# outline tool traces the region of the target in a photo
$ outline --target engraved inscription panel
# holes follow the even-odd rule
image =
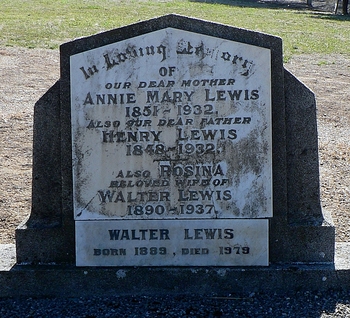
[[[107,219],[123,219],[243,218],[263,218],[272,216],[272,194],[270,53],[267,49],[175,29],[168,28],[71,56],[71,92],[72,114],[74,211],[76,220]]]
[[[268,220],[264,219],[244,220],[232,220],[225,220],[177,220],[99,221],[87,221],[77,222],[77,241],[80,251],[77,255],[77,265],[104,266],[230,266],[264,266],[268,265]]]

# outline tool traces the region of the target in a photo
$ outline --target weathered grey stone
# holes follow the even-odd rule
[[[18,263],[69,263],[74,261],[74,223],[70,217],[66,218],[62,211],[61,158],[61,133],[60,110],[60,84],[58,80],[36,104],[34,108],[33,143],[33,164],[32,187],[32,209],[30,217],[19,226],[16,231],[17,257]]]
[[[61,170],[59,169],[61,160],[60,143],[61,126],[60,119],[59,93],[60,91],[59,82],[56,82],[40,100],[35,104],[34,109],[33,138],[33,153],[32,212],[26,225],[32,228],[36,228],[36,222],[39,222],[38,227],[46,226],[51,227],[60,226],[62,221],[61,210],[61,201],[60,197],[61,189]]]
[[[288,186],[287,190],[288,196],[288,224],[304,225],[306,224],[317,225],[322,224],[323,218],[320,203],[319,171],[317,129],[316,112],[316,102],[314,94],[290,73],[285,69],[285,84],[286,126],[287,130],[286,137],[288,180],[287,178]]]
[[[287,211],[282,218],[273,218],[271,223],[270,246],[270,262],[334,262],[335,231],[331,216],[328,212],[321,209],[320,200],[319,175],[318,148],[316,110],[316,103],[314,94],[302,83],[295,78],[288,70],[284,70],[284,83],[286,114],[286,137],[287,165],[285,176],[287,183]]]
[[[31,216],[27,222],[19,227],[16,232],[17,256],[18,263],[74,263],[74,236],[72,166],[72,151],[70,101],[70,56],[105,45],[169,27],[267,48],[271,51],[272,138],[273,178],[273,216],[270,221],[270,241],[269,246],[271,263],[308,263],[312,262],[332,263],[334,259],[334,226],[320,206],[317,137],[315,99],[313,93],[282,67],[282,39],[267,35],[176,15],[168,15],[70,42],[61,46],[61,79],[38,102],[35,109],[33,169],[33,203]]]

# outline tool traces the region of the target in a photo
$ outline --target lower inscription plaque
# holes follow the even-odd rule
[[[239,266],[268,266],[268,220],[264,219],[248,220],[239,220],[138,220],[116,221],[82,221],[76,222],[76,243],[79,250],[77,257],[77,266],[228,266],[232,265]]]

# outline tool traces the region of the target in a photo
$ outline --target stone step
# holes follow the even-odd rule
[[[268,267],[154,267],[76,267],[72,265],[16,265],[16,253],[14,244],[0,244],[0,297],[14,297],[18,296],[35,297],[81,297],[88,296],[164,294],[214,294],[225,295],[229,293],[242,294],[248,294],[254,292],[263,292],[281,294],[290,293],[294,291],[312,291],[345,290],[350,286],[350,243],[336,243],[335,264],[290,264],[272,265]]]

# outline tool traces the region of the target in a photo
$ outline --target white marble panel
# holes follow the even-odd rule
[[[119,220],[97,221],[76,221],[76,266],[268,266],[268,219],[236,220],[216,220]]]
[[[272,216],[271,69],[270,50],[263,48],[171,28],[167,28],[71,56],[71,88],[73,179],[74,212],[76,220],[115,219],[265,218]]]

